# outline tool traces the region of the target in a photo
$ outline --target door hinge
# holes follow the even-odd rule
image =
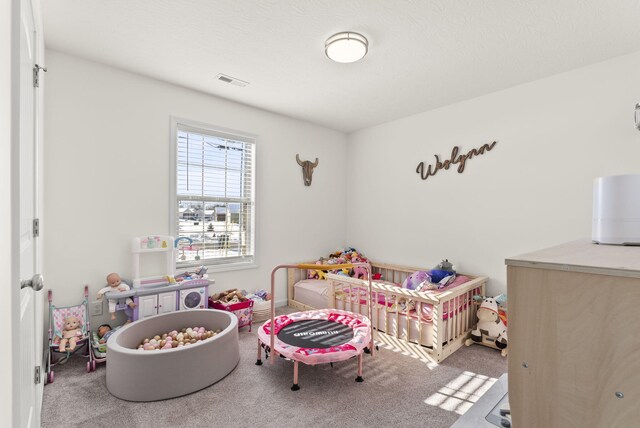
[[[39,366],[35,366],[35,372],[34,379],[34,383],[37,384],[41,383],[41,367]]]
[[[39,237],[39,220],[40,219],[37,218],[33,219],[33,237]]]
[[[33,68],[33,86],[37,88],[38,86],[39,88],[39,71],[42,70],[47,73],[47,68],[39,66],[38,64],[35,64]]]

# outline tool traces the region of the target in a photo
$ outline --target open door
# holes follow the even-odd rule
[[[42,98],[40,91],[41,70],[37,60],[42,57],[42,35],[39,20],[39,0],[20,0],[20,44],[19,147],[19,182],[11,185],[18,188],[19,196],[19,206],[12,206],[12,213],[19,223],[19,235],[14,253],[19,259],[20,290],[19,321],[19,354],[14,361],[14,369],[19,368],[18,388],[19,427],[39,427],[43,388],[42,364],[43,360],[43,307],[42,276],[38,274],[41,267],[39,256],[39,237],[40,221],[38,217],[40,169],[38,160],[41,106],[40,102]]]

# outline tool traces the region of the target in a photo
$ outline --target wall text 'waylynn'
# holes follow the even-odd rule
[[[496,140],[490,144],[485,144],[477,149],[472,149],[465,154],[459,154],[460,148],[456,145],[452,150],[451,155],[449,159],[441,161],[439,155],[434,155],[436,159],[435,164],[431,164],[427,166],[426,171],[424,162],[419,163],[416,169],[416,173],[420,174],[421,179],[426,181],[428,177],[433,176],[440,170],[443,169],[448,170],[453,165],[458,164],[457,172],[461,173],[464,171],[467,160],[479,155],[481,155],[493,149],[497,142]]]

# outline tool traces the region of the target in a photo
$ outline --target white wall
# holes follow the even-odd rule
[[[460,271],[491,276],[490,293],[506,291],[505,257],[591,235],[592,181],[596,176],[639,172],[640,134],[633,128],[633,110],[639,91],[640,52],[357,132],[349,135],[206,95],[49,50],[45,118],[46,158],[45,182],[46,272],[57,302],[74,303],[84,283],[90,283],[93,292],[103,284],[105,274],[116,269],[126,275],[130,270],[129,237],[168,231],[168,159],[169,115],[173,115],[258,134],[258,245],[259,269],[215,274],[218,290],[232,287],[267,288],[270,268],[277,263],[314,258],[347,243],[361,250],[373,260],[431,267],[444,257],[454,261]],[[499,142],[492,151],[468,161],[463,175],[450,168],[423,182],[415,171],[418,162],[433,163],[435,154],[446,157],[456,144],[465,152],[494,140]],[[304,188],[295,153],[306,159],[321,158],[311,188]],[[348,199],[346,210],[339,201]]]
[[[633,126],[633,110],[640,97],[640,52],[598,64],[353,133],[348,137],[349,181],[347,243],[365,251],[371,259],[430,268],[445,257],[454,262],[460,271],[491,276],[489,292],[496,293],[507,291],[504,258],[574,239],[591,237],[592,181],[597,176],[640,172],[640,134]],[[433,163],[435,154],[446,157],[457,144],[464,152],[495,140],[499,142],[492,151],[468,161],[462,175],[453,168],[422,181],[415,171],[419,162]]]
[[[169,233],[169,148],[171,115],[257,135],[257,253],[259,268],[213,274],[216,290],[238,287],[250,290],[269,287],[271,269],[277,264],[311,259],[335,250],[336,245],[342,245],[345,236],[344,219],[347,210],[344,204],[327,205],[326,201],[345,200],[346,137],[343,133],[228,101],[63,54],[47,50],[48,69],[45,108],[45,200],[47,240],[45,244],[47,283],[53,290],[54,304],[73,304],[81,301],[83,284],[90,283],[91,297],[105,284],[105,275],[116,270],[126,277],[131,273],[130,239],[135,236]],[[311,187],[303,186],[301,169],[294,158],[298,152],[303,159],[320,158]],[[283,274],[281,278],[277,300],[286,299]]]

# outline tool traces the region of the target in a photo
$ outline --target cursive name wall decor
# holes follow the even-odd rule
[[[485,144],[477,149],[472,149],[465,154],[459,154],[460,148],[456,145],[452,150],[451,155],[449,159],[441,161],[438,155],[434,155],[436,159],[435,164],[431,164],[427,166],[426,171],[424,162],[419,163],[416,169],[416,173],[420,174],[421,179],[426,181],[428,177],[433,176],[440,170],[443,169],[448,170],[453,165],[458,164],[458,173],[462,173],[465,168],[465,162],[475,156],[481,155],[488,151],[492,150],[497,143],[497,141],[495,141],[490,144]]]

